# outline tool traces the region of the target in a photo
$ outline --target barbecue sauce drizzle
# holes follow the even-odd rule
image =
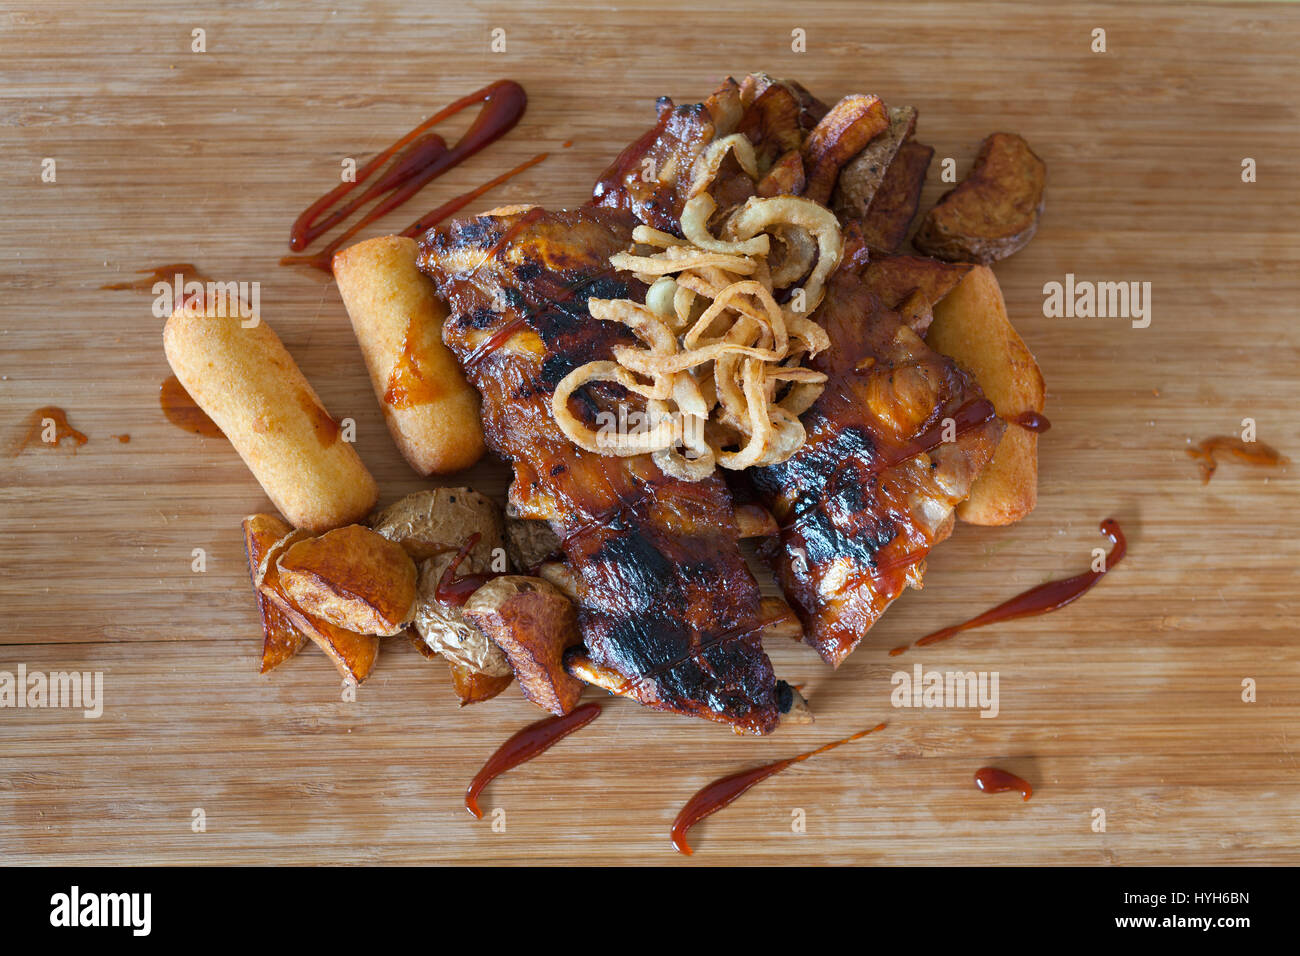
[[[1028,801],[1032,795],[1033,789],[1029,783],[1020,777],[995,767],[983,767],[977,771],[974,778],[976,787],[984,793],[999,793],[1011,791],[1016,791],[1020,793],[1024,801]]]
[[[674,848],[689,856],[694,852],[686,840],[688,830],[699,821],[732,803],[756,784],[793,765],[883,729],[887,725],[883,723],[795,756],[718,779],[700,790],[686,803],[676,818],[671,830],[671,838]]]
[[[88,437],[70,425],[65,410],[56,406],[43,406],[32,413],[28,429],[12,447],[12,456],[16,457],[32,444],[41,447],[60,447],[65,438],[74,442],[74,450],[86,444]],[[54,429],[54,440],[46,443],[41,436],[44,430],[43,423],[45,419],[52,420]]]
[[[1023,413],[1011,419],[1012,423],[1031,432],[1040,433],[1048,431],[1051,427],[1051,422],[1041,413],[1030,410]]]
[[[1111,540],[1113,547],[1101,571],[1090,571],[1065,579],[1047,582],[1031,589],[966,622],[938,630],[921,638],[912,645],[897,647],[890,651],[890,656],[896,656],[907,650],[909,646],[923,646],[947,640],[961,631],[1029,616],[1035,616],[1060,609],[1076,600],[1089,590],[1111,569],[1120,563],[1126,553],[1126,540],[1117,521],[1111,517],[1101,521],[1100,532]]]
[[[511,80],[499,80],[456,101],[434,114],[358,169],[354,181],[342,183],[310,205],[291,226],[289,245],[294,252],[303,252],[311,243],[372,200],[375,204],[351,226],[315,254],[282,257],[281,265],[306,264],[330,272],[333,253],[363,228],[405,203],[429,182],[469,158],[513,129],[526,110],[527,98],[522,86]],[[441,205],[412,224],[400,234],[413,237],[465,206],[486,192],[545,159],[548,154],[542,152],[504,174]],[[428,130],[464,109],[479,103],[483,106],[470,127],[451,148],[442,137]],[[344,201],[348,194],[374,176],[386,164],[390,164],[373,183],[354,197]]]
[[[209,437],[225,437],[220,427],[201,409],[176,376],[172,375],[163,381],[159,393],[160,406],[166,418],[175,425],[194,434]]]
[[[466,792],[465,805],[468,811],[477,818],[483,818],[478,799],[485,786],[496,777],[545,751],[558,741],[594,720],[601,713],[601,705],[596,701],[575,708],[567,715],[545,719],[529,725],[514,734],[496,750],[473,779]]]
[[[1237,436],[1214,436],[1203,440],[1196,446],[1186,449],[1189,456],[1195,459],[1201,471],[1203,485],[1208,483],[1219,467],[1216,454],[1227,452],[1244,462],[1257,465],[1278,466],[1288,463],[1289,460],[1268,444],[1256,441],[1247,442]]]
[[[434,597],[441,604],[454,607],[462,607],[475,592],[489,581],[509,573],[491,571],[471,573],[457,576],[456,572],[469,553],[477,544],[481,538],[481,533],[475,532],[469,536],[452,561],[443,572],[435,588]]]

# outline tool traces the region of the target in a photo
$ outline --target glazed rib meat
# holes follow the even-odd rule
[[[625,693],[654,708],[725,722],[740,732],[770,733],[779,718],[778,696],[790,694],[777,680],[758,640],[760,591],[739,550],[732,498],[720,476],[693,484],[663,475],[647,455],[620,458],[591,454],[576,447],[555,423],[550,406],[555,387],[568,372],[590,361],[610,359],[612,346],[634,342],[626,327],[590,318],[587,297],[644,299],[644,285],[608,266],[609,256],[628,248],[635,219],[625,211],[591,208],[550,213],[534,207],[450,223],[429,232],[421,242],[420,264],[451,308],[443,337],[482,396],[483,429],[491,449],[514,467],[509,506],[521,517],[547,520],[558,534],[568,566],[579,581],[579,624],[590,661],[623,677]],[[595,428],[599,415],[635,399],[616,385],[594,382],[574,394],[571,409]]]
[[[827,330],[832,347],[808,364],[829,375],[824,393],[801,417],[807,432],[806,443],[786,462],[749,472],[753,488],[778,520],[779,536],[766,542],[763,549],[785,594],[804,625],[804,640],[836,667],[907,585],[919,588],[928,550],[951,533],[954,507],[970,493],[971,484],[990,460],[1005,427],[970,375],[933,350],[893,312],[883,309],[847,256],[813,318]]]

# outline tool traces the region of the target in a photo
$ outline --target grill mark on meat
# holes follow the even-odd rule
[[[846,257],[814,319],[827,329],[832,347],[809,364],[829,375],[824,393],[802,417],[808,436],[804,446],[786,462],[748,473],[756,495],[776,516],[780,533],[761,549],[805,628],[805,641],[836,667],[907,585],[919,586],[925,557],[950,532],[952,511],[990,459],[1005,426],[971,377],[950,360],[931,351],[869,292]],[[955,442],[943,443],[939,438],[945,417],[957,423]],[[900,420],[912,426],[899,436]],[[911,421],[918,411],[925,411],[922,421]],[[906,391],[908,381],[922,396]]]
[[[585,362],[610,358],[613,345],[635,341],[626,327],[589,318],[587,297],[643,299],[644,285],[607,267],[608,257],[628,246],[633,219],[623,212],[588,207],[574,212],[527,212],[451,223],[431,231],[421,242],[420,264],[452,307],[443,337],[482,396],[485,433],[492,450],[514,465],[510,502],[520,516],[548,519],[561,537],[563,555],[582,583],[579,622],[589,657],[637,686],[633,696],[652,707],[717,720],[752,733],[768,733],[777,723],[779,698],[772,667],[759,642],[759,590],[739,551],[731,497],[721,477],[693,484],[663,476],[646,455],[624,458],[597,456],[575,448],[555,423],[549,407],[556,383],[570,370]],[[620,386],[593,385],[578,391],[572,409],[589,420],[629,396]]]

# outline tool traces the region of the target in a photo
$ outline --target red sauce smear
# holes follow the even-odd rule
[[[209,437],[224,437],[223,433],[213,420],[201,409],[174,375],[167,378],[161,385],[159,397],[163,413],[170,422],[191,433]]]
[[[527,98],[522,86],[511,80],[499,80],[450,104],[407,133],[357,170],[355,181],[342,183],[309,206],[292,225],[289,244],[291,251],[302,252],[318,238],[368,203],[374,203],[360,218],[315,255],[283,257],[281,264],[305,263],[329,272],[334,252],[366,226],[405,203],[431,181],[472,156],[514,128],[526,110]],[[416,235],[498,185],[546,158],[544,152],[488,183],[439,207],[404,230],[402,235]],[[464,109],[481,102],[482,108],[465,134],[450,148],[441,136],[428,130]],[[387,165],[374,182],[352,198],[345,198]]]
[[[982,767],[975,774],[975,786],[984,793],[999,793],[1011,791],[1015,791],[1021,794],[1024,801],[1029,801],[1033,791],[1032,787],[1028,782],[1017,776],[1006,771],[992,767]]]
[[[481,533],[475,531],[468,539],[442,574],[435,589],[434,596],[438,602],[448,606],[459,607],[463,606],[472,594],[489,581],[509,573],[491,571],[471,573],[460,576],[456,575],[458,568],[481,538]]]
[[[75,443],[74,451],[88,442],[88,437],[70,425],[64,410],[55,406],[44,406],[33,412],[27,430],[13,446],[12,454],[15,458],[30,445],[50,448],[59,447],[64,439],[68,439]],[[43,436],[46,420],[52,421],[54,430],[52,441],[44,441]]]
[[[1277,450],[1262,442],[1247,442],[1237,436],[1215,436],[1202,440],[1197,446],[1186,449],[1188,454],[1196,460],[1201,471],[1203,483],[1208,483],[1217,470],[1218,464],[1216,454],[1227,452],[1244,462],[1257,465],[1278,466],[1288,463],[1289,459],[1281,455]]]
[[[161,282],[173,283],[178,274],[181,278],[181,286],[193,281],[204,283],[210,281],[208,277],[201,273],[197,267],[191,263],[171,263],[149,268],[135,270],[144,277],[128,282],[121,282],[102,285],[101,290],[120,290],[151,291],[156,283]]]
[[[1126,553],[1126,540],[1117,521],[1108,517],[1100,525],[1101,533],[1111,540],[1113,547],[1101,571],[1090,571],[1062,580],[1047,582],[1029,590],[968,621],[936,631],[918,640],[913,646],[923,646],[947,640],[961,631],[1029,616],[1034,616],[1057,610],[1075,601],[1093,587],[1108,571],[1118,565]],[[889,656],[896,656],[908,649],[908,644],[891,650]]]
[[[1023,413],[1011,419],[1012,423],[1031,432],[1040,433],[1048,431],[1051,427],[1051,422],[1041,413],[1030,410]]]
[[[887,725],[883,723],[793,757],[724,777],[702,788],[687,802],[674,821],[671,831],[672,845],[681,853],[691,855],[693,851],[686,839],[688,831],[695,824],[732,803],[756,784],[793,765],[883,729]]]
[[[483,818],[477,799],[487,784],[501,774],[516,767],[543,752],[560,740],[594,720],[601,713],[601,705],[596,701],[575,708],[567,715],[548,718],[529,725],[512,735],[488,760],[467,788],[465,802],[466,809],[477,818]]]

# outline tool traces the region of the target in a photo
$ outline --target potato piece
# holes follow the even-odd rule
[[[294,526],[320,532],[364,518],[377,501],[377,485],[350,443],[341,437],[339,423],[333,419],[273,330],[256,315],[248,326],[236,315],[224,315],[223,304],[194,297],[176,309],[166,323],[163,334],[166,357],[181,384],[230,441],[280,513]]]
[[[401,546],[360,525],[352,525],[290,545],[278,559],[279,583],[289,600],[305,613],[355,633],[391,636],[401,632],[415,617],[417,571],[414,563]]]
[[[807,182],[803,193],[807,198],[825,204],[830,198],[841,168],[891,125],[889,113],[882,101],[874,95],[854,94],[843,98],[827,113],[805,139],[802,149]]]
[[[944,195],[926,215],[912,243],[918,250],[945,260],[974,262],[986,265],[1009,256],[1024,246],[1034,235],[1043,209],[1046,178],[1046,165],[1017,134],[995,132],[983,141],[971,173],[964,181]]]
[[[296,654],[308,642],[308,637],[293,625],[284,612],[258,590],[259,573],[263,559],[269,550],[293,530],[289,525],[277,516],[268,514],[254,514],[245,518],[242,524],[250,576],[264,633],[264,640],[260,673],[264,674]]]
[[[277,516],[265,514],[247,516],[242,524],[250,576],[264,636],[260,672],[265,674],[297,653],[310,639],[297,629],[284,613],[258,590],[257,583],[262,559],[271,546],[293,529]]]
[[[506,549],[512,564],[518,569],[530,571],[557,553],[561,545],[561,540],[546,521],[516,518],[507,516],[505,523]]]
[[[929,165],[934,152],[932,147],[910,140],[902,144],[890,165],[861,222],[865,241],[871,249],[894,255],[902,246],[918,208]]]
[[[934,309],[934,319],[926,342],[937,351],[951,357],[973,374],[1000,417],[1009,421],[1027,411],[1043,412],[1046,386],[1036,361],[1010,323],[997,279],[989,268],[977,265]],[[974,483],[970,497],[956,508],[959,519],[978,525],[1006,525],[1028,514],[1036,504],[1038,434],[1012,424],[1005,432],[989,465]]]
[[[447,552],[420,563],[419,594],[414,622],[416,630],[429,648],[452,662],[478,674],[501,677],[512,672],[505,654],[475,625],[464,617],[462,608],[439,602],[436,597],[436,588],[444,573],[456,557]],[[460,574],[483,571],[487,567],[476,562],[472,551],[457,569]]]
[[[440,488],[409,494],[370,518],[369,525],[375,532],[401,545],[415,561],[422,561],[439,554],[459,551],[476,532],[481,536],[471,552],[473,567],[467,566],[461,570],[507,570],[503,567],[491,568],[494,557],[500,557],[504,546],[501,510],[493,500],[469,488]]]
[[[308,532],[294,531],[274,545],[264,557],[259,571],[258,590],[281,610],[295,626],[305,634],[329,656],[344,679],[359,684],[367,678],[373,669],[379,649],[379,637],[351,632],[302,611],[288,597],[281,585],[279,578],[278,558],[293,544],[307,538]]]
[[[500,675],[481,673],[452,661],[448,662],[454,690],[462,707],[488,700],[500,694],[514,679],[513,671]]]
[[[832,206],[841,218],[864,218],[873,199],[880,188],[901,146],[913,134],[918,113],[914,107],[889,108],[889,125],[886,131],[876,137],[862,150],[845,164],[839,173],[833,196]]]
[[[799,195],[805,190],[806,180],[802,156],[798,149],[793,149],[780,157],[762,177],[755,187],[756,195],[763,197],[772,197],[780,195]]]
[[[567,674],[562,661],[564,650],[581,642],[574,604],[557,589],[543,579],[520,576],[504,576],[490,581],[474,593],[464,605],[464,616],[479,627],[507,656],[525,697],[542,708],[558,715],[567,714],[577,705],[583,690],[582,682]]]
[[[735,131],[747,136],[753,144],[760,178],[770,170],[777,159],[793,151],[797,154],[804,138],[804,133],[799,124],[801,106],[795,95],[789,88],[778,83],[769,85],[746,106]]]
[[[358,243],[334,255],[332,269],[389,430],[404,458],[422,476],[455,472],[473,465],[485,452],[478,393],[467,381],[440,336],[447,309],[437,297],[432,281],[416,268],[417,242],[407,237],[385,236]]]
[[[863,274],[865,285],[878,297],[885,308],[916,315],[916,308],[904,308],[910,296],[919,292],[931,309],[949,293],[973,267],[964,263],[946,263],[938,260],[913,256],[891,256],[871,261]],[[925,335],[925,328],[913,328],[920,335]]]

